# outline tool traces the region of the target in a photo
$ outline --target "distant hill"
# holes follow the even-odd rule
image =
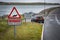
[[[17,2],[0,2],[0,5],[60,5],[59,3],[45,3],[41,2],[29,3],[23,3],[19,2],[21,3]]]
[[[60,7],[51,7],[53,8],[45,9],[43,10],[38,13],[40,15],[45,16],[45,17],[49,15],[50,12],[58,8],[60,8]]]

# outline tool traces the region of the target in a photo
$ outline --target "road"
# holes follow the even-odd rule
[[[58,8],[56,9],[51,12],[50,13],[46,18],[45,21],[44,26],[43,39],[44,40],[60,40],[60,8]]]

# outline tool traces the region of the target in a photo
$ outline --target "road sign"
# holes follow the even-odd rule
[[[34,13],[24,13],[24,18],[29,19],[31,19],[33,17]]]
[[[21,24],[21,15],[18,12],[17,10],[16,7],[13,7],[12,11],[10,12],[10,14],[8,15],[8,25],[20,25]],[[15,10],[17,14],[12,15],[12,12]],[[12,15],[12,16],[11,16]]]
[[[31,14],[27,13],[25,13],[24,16],[26,19],[30,19],[31,18]]]

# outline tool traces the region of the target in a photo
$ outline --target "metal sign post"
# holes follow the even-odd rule
[[[14,24],[14,40],[15,40],[16,36],[16,26]]]

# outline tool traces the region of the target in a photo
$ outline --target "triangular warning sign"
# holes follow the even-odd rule
[[[14,18],[15,17],[15,18],[21,18],[21,16],[17,10],[16,7],[13,7],[12,11],[10,12],[10,14],[8,15],[8,18]],[[10,16],[12,15],[12,13],[15,10],[16,11],[17,15]],[[17,16],[18,15],[18,16]]]

